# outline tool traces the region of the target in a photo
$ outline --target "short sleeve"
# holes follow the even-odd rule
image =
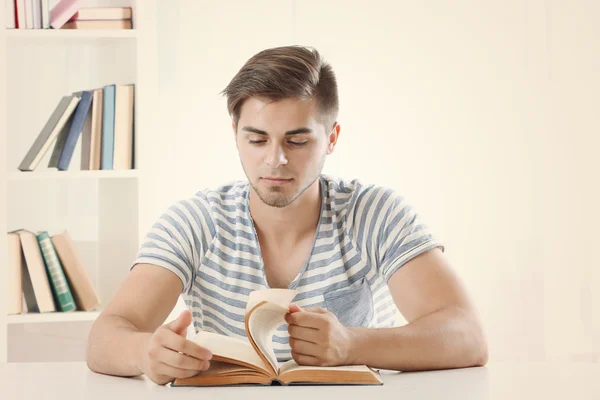
[[[131,269],[137,264],[145,263],[159,266],[165,268],[174,273],[181,279],[183,286],[183,294],[188,292],[195,278],[195,266],[198,265],[199,256],[202,252],[202,241],[200,237],[202,233],[202,225],[199,221],[198,205],[192,199],[180,201],[174,204],[158,218],[144,238]]]
[[[433,234],[412,205],[407,202],[404,197],[393,194],[393,204],[384,216],[384,220],[382,224],[378,251],[379,257],[379,268],[384,277],[387,282],[396,271],[409,261],[422,253],[434,248],[439,247],[442,251],[446,251],[444,245],[435,238]]]

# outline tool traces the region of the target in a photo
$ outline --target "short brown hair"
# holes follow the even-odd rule
[[[305,99],[316,98],[320,121],[325,124],[327,129],[335,122],[339,109],[338,93],[336,78],[331,66],[324,61],[316,49],[302,46],[286,46],[267,49],[256,54],[248,60],[233,78],[229,84],[221,93],[226,95],[228,111],[236,127],[239,120],[243,103],[250,97],[265,97],[275,101],[288,98]]]

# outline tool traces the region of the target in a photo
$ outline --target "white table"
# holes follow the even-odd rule
[[[401,400],[458,399],[462,400],[499,399],[505,400],[524,399],[600,400],[600,363],[559,364],[555,363],[491,363],[484,367],[455,370],[403,373],[382,371],[384,386],[366,387],[355,386],[237,387],[195,388],[158,386],[145,377],[125,378],[102,375],[91,372],[84,363],[10,363],[0,365],[0,400],[38,399],[43,400],[67,400],[74,399],[107,400],[166,399],[170,400],[193,399],[290,400],[295,399],[310,400],[321,399],[336,400],[359,399],[364,400],[387,399]]]

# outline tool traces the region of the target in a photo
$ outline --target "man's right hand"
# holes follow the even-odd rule
[[[171,382],[175,378],[185,378],[193,376],[209,368],[212,354],[209,350],[191,341],[186,339],[186,331],[192,320],[192,316],[190,310],[184,310],[176,320],[161,326],[150,336],[144,344],[141,356],[140,369],[154,382],[161,385]]]

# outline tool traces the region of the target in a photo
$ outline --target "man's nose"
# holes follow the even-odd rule
[[[265,162],[269,167],[274,168],[287,164],[287,157],[283,148],[278,144],[274,143],[268,148],[265,160]]]

